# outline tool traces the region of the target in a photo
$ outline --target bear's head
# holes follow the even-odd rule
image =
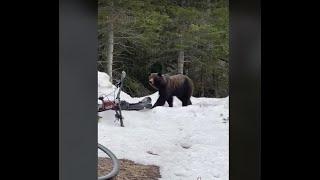
[[[158,90],[161,88],[166,86],[166,78],[160,73],[151,73],[149,76],[149,84],[154,88]]]

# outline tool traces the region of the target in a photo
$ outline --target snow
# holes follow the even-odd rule
[[[174,107],[170,108],[167,104],[164,106],[146,110],[138,111],[122,111],[124,118],[124,127],[120,127],[118,122],[115,122],[114,111],[108,111],[100,112],[101,119],[98,124],[98,142],[109,149],[120,159],[128,159],[146,165],[155,165],[160,166],[161,180],[195,180],[198,178],[204,180],[229,180],[229,174],[229,97],[223,98],[198,98],[192,97],[192,105],[183,107],[178,99],[174,98]],[[98,95],[112,93],[115,88],[108,80],[108,75],[104,73],[98,72],[99,80],[98,85]],[[123,92],[121,99],[132,103],[137,102],[144,97],[134,98]],[[157,100],[158,92],[150,95],[153,104]],[[99,151],[98,156],[104,156],[106,155]],[[113,95],[107,97],[110,99]]]
[[[101,96],[105,96],[105,100],[109,99],[110,100],[114,100],[114,96],[116,95],[117,91],[114,90],[118,89],[110,82],[110,78],[106,73],[100,72],[98,70],[98,97]],[[129,99],[128,100],[132,99],[129,95],[122,91],[120,95],[121,99],[125,100]],[[139,97],[138,99],[140,99]]]

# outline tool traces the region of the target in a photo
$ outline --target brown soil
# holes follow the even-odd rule
[[[119,174],[113,179],[116,180],[157,180],[161,177],[159,168],[158,166],[150,165],[144,165],[135,163],[132,161],[124,159],[119,159],[120,165],[120,169]],[[99,157],[98,160],[98,175],[99,177],[105,175],[111,171],[112,169],[112,163],[110,159],[109,158]]]

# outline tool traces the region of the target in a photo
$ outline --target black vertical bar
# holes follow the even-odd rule
[[[252,0],[243,0],[241,1],[230,1],[230,50],[231,54],[230,65],[230,147],[230,180],[257,180],[261,179],[261,131],[261,81],[261,30],[260,7],[260,1]]]
[[[96,67],[97,53],[97,5],[96,1],[74,1],[60,0],[59,9],[59,89],[59,138],[60,142],[59,155],[60,166],[59,173],[59,180],[93,180],[97,179],[97,107],[97,67]]]

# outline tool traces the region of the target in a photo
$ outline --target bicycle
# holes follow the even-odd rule
[[[114,91],[118,90],[117,96],[113,98],[115,99],[113,100],[109,100],[108,96],[103,96],[103,95],[98,98],[101,102],[100,106],[98,106],[98,112],[100,112],[108,110],[114,110],[115,114],[116,120],[120,121],[120,127],[124,127],[122,112],[122,110],[128,110],[128,111],[132,110],[137,111],[145,109],[151,109],[152,107],[152,102],[151,104],[152,99],[150,97],[146,97],[144,98],[140,101],[136,103],[129,103],[125,101],[120,99],[120,95],[123,87],[124,81],[126,74],[124,71],[122,71],[121,78],[116,84],[117,89]]]
[[[108,96],[100,96],[98,99],[102,102],[98,108],[98,112],[100,112],[108,110],[114,110],[115,114],[116,120],[120,121],[120,127],[124,127],[122,112],[122,110],[141,110],[147,108],[147,109],[151,109],[152,108],[151,99],[150,97],[146,97],[137,103],[129,103],[120,99],[120,96],[123,86],[126,75],[125,71],[122,71],[121,77],[119,81],[116,81],[116,89],[113,93],[115,94],[116,90],[118,90],[117,95],[114,99],[115,100],[104,99]],[[110,179],[116,176],[119,172],[119,162],[116,156],[108,149],[102,145],[98,143],[98,148],[108,155],[112,161],[113,168],[111,172],[104,176],[98,178],[98,180],[103,180]]]
[[[126,75],[126,74],[123,70],[120,81],[116,84],[116,85],[119,90],[118,91],[117,96],[115,99],[115,101],[112,101],[104,102],[104,97],[99,97],[99,99],[103,101],[102,106],[100,107],[98,107],[98,112],[104,111],[110,109],[111,109],[115,110],[116,114],[115,115],[116,119],[120,121],[121,128],[122,127],[124,127],[123,122],[123,118],[121,110],[121,106],[119,105],[120,99],[120,94],[123,86],[123,82]],[[97,180],[106,180],[111,179],[116,176],[117,176],[120,170],[120,166],[119,161],[115,155],[107,148],[99,143],[98,144],[98,149],[99,149],[109,156],[110,160],[111,158],[113,169],[108,174],[97,178],[99,179]],[[108,105],[109,103],[109,107]]]

